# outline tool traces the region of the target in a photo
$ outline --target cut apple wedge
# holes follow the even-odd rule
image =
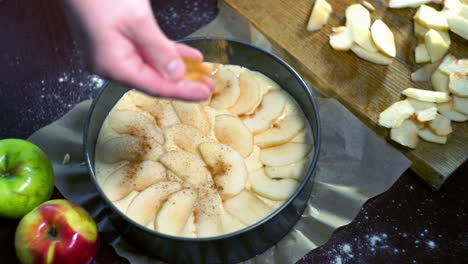
[[[458,96],[464,97],[468,97],[468,75],[456,72],[449,75],[449,83],[448,87],[451,92]]]
[[[415,8],[420,6],[424,4],[430,3],[433,0],[390,0],[389,3],[389,7],[392,8],[396,9],[399,8]]]
[[[421,41],[424,41],[424,37],[425,35],[429,30],[429,28],[427,28],[419,23],[415,20],[414,23],[414,29],[416,37]]]
[[[247,190],[243,190],[243,191],[234,197],[224,202],[224,207],[228,213],[241,221],[244,225],[249,226],[254,224],[268,216],[273,210],[253,194]]]
[[[196,204],[195,209],[197,213],[197,218],[196,225],[198,237],[209,237],[218,236],[224,234],[222,219],[222,216],[221,216],[223,208],[222,201],[218,193],[210,193],[201,197],[200,197]]]
[[[452,97],[453,99],[453,109],[463,114],[468,115],[468,98],[464,97],[461,97],[453,95]]]
[[[240,73],[239,80],[240,94],[238,99],[234,105],[228,109],[229,111],[237,115],[241,115],[249,113],[255,110],[260,103],[262,99],[262,90],[255,78],[255,74],[250,71],[244,71]]]
[[[418,137],[418,133],[417,133],[419,129],[418,125],[415,121],[407,119],[400,126],[396,128],[392,128],[390,131],[390,138],[394,141],[404,146],[415,149],[419,139]]]
[[[452,102],[448,102],[446,103],[442,103],[437,105],[438,110],[440,114],[455,122],[463,122],[468,121],[468,115],[463,114],[453,109],[453,107]]]
[[[411,74],[411,80],[415,82],[427,82],[431,81],[432,74],[437,70],[438,65],[437,63],[433,63],[431,64],[427,64],[423,66],[416,71]]]
[[[164,144],[164,140],[161,129],[159,128],[154,120],[150,114],[139,111],[136,111],[120,109],[112,111],[111,112],[108,117],[111,128],[114,129],[117,133],[130,135],[140,137],[149,140],[154,140],[160,144]]]
[[[253,149],[252,153],[247,157],[244,159],[247,171],[250,172],[254,171],[264,166],[260,160],[260,149],[258,146],[254,146]]]
[[[431,29],[426,33],[426,34],[424,38],[425,40],[425,44],[432,62],[436,62],[442,59],[447,52],[449,48],[449,46],[446,42],[443,37],[438,31]]]
[[[117,201],[124,198],[126,196],[133,190],[142,191],[149,186],[158,182],[166,180],[166,169],[160,163],[151,161],[145,161],[138,164],[130,164],[122,167],[109,176],[101,187],[111,201]]]
[[[373,40],[371,32],[369,28],[362,27],[361,25],[357,25],[352,22],[350,22],[348,27],[350,28],[352,36],[354,42],[358,44],[359,46],[367,51],[375,53],[376,52],[378,52],[378,48]]]
[[[440,136],[434,133],[429,129],[427,128],[423,128],[422,130],[421,128],[418,132],[419,137],[426,141],[439,144],[446,144],[447,140],[447,136]]]
[[[464,74],[468,74],[468,60],[466,59],[458,59],[452,55],[448,54],[439,66],[439,70],[444,73],[448,75],[452,73],[457,72]]]
[[[204,143],[199,146],[200,153],[208,168],[211,173],[218,191],[222,196],[225,199],[229,198],[239,193],[245,187],[247,180],[247,170],[244,162],[244,158],[236,151],[229,146],[219,143]]]
[[[332,11],[332,8],[330,4],[325,0],[316,0],[310,17],[307,26],[307,30],[310,31],[315,31],[321,29],[327,22]]]
[[[430,56],[424,43],[420,43],[415,49],[415,62],[418,63],[423,63],[430,62],[431,60]]]
[[[380,113],[378,123],[381,126],[389,128],[394,128],[398,127],[408,118],[415,113],[415,110],[408,100],[404,100],[395,103]]]
[[[290,115],[285,117],[277,122],[273,124],[272,128],[269,129],[255,136],[254,140],[256,145],[262,148],[270,147],[278,145],[285,143],[289,141],[303,129],[305,124],[303,117],[299,115]]]
[[[128,195],[121,199],[117,201],[114,201],[113,203],[121,212],[125,214],[127,211],[129,205],[133,200],[139,193],[138,191],[132,190]]]
[[[437,108],[435,103],[425,102],[412,99],[407,99],[415,110],[416,116],[418,121],[423,122],[429,121],[435,119],[437,114]]]
[[[266,175],[263,168],[249,174],[249,178],[251,185],[252,191],[266,198],[277,201],[284,200],[288,199],[297,189],[299,182],[293,179],[272,179]]]
[[[189,186],[197,187],[209,185],[211,182],[211,175],[202,159],[197,155],[192,153],[179,151],[172,151],[166,153],[162,155],[160,160],[162,164],[172,171],[175,175],[181,179]]]
[[[378,52],[370,52],[366,50],[358,45],[353,45],[351,49],[357,56],[363,59],[376,64],[384,65],[388,65],[392,63],[392,58]]]
[[[371,27],[372,38],[378,49],[382,51],[385,54],[391,57],[395,57],[396,55],[396,48],[395,43],[394,36],[392,32],[384,22],[380,20],[375,20]]]
[[[251,132],[255,134],[264,131],[270,127],[280,116],[285,106],[288,95],[282,91],[278,91],[274,90],[269,92],[265,94],[260,104],[254,113],[246,117],[243,121],[246,126]]]
[[[363,1],[362,4],[364,7],[370,11],[375,11],[375,7],[369,2],[367,1]]]
[[[218,115],[215,119],[214,131],[215,135],[219,142],[228,145],[240,153],[243,157],[247,157],[252,152],[253,148],[253,135],[243,122],[237,117],[229,115]]]
[[[279,179],[283,178],[288,179],[292,179],[301,180],[303,177],[310,161],[310,160],[306,158],[304,159],[299,161],[295,163],[283,166],[272,167],[270,166],[265,167],[265,174],[269,177],[273,179]]]
[[[417,22],[424,26],[428,28],[439,30],[443,30],[445,31],[449,29],[449,25],[448,25],[446,17],[443,12],[438,11],[431,7],[426,5],[421,5],[415,15],[414,18]]]
[[[451,126],[451,120],[444,116],[439,114],[437,114],[436,118],[428,123],[430,129],[438,135],[441,136],[446,136],[453,132],[453,130]]]
[[[339,27],[339,29],[335,29],[339,32],[335,32],[329,35],[329,43],[332,48],[336,50],[345,51],[349,50],[352,47],[353,43],[353,38],[351,32],[351,30],[347,27]]]
[[[432,74],[431,78],[432,84],[435,90],[438,91],[442,92],[449,93],[449,87],[448,89],[449,81],[449,76],[439,70],[437,70]]]
[[[345,12],[346,20],[346,26],[348,27],[352,24],[360,26],[360,27],[365,29],[369,29],[371,25],[371,19],[369,11],[363,6],[360,4],[353,4],[349,6],[348,6]]]
[[[229,70],[224,67],[220,67],[217,72],[213,75],[213,79],[215,83],[215,89],[211,97],[210,106],[216,109],[225,109],[230,107],[234,105],[239,97],[240,93],[240,90],[238,78],[233,72]]]
[[[175,182],[167,181],[163,181],[152,185],[145,189],[136,196],[133,200],[128,207],[127,214],[131,219],[142,225],[146,225],[155,217],[164,201],[165,202],[169,195],[179,190],[183,187],[179,183]]]
[[[464,18],[460,16],[455,16],[447,18],[447,21],[449,25],[451,31],[458,35],[466,40],[468,40],[468,19]]]
[[[155,222],[155,230],[162,233],[175,236],[179,236],[185,225],[192,211],[192,209],[197,199],[197,194],[194,190],[188,189],[183,189],[170,195],[167,200],[162,206],[159,211],[156,217]]]
[[[198,128],[188,125],[182,124],[178,124],[165,128],[163,132],[164,132],[165,142],[164,146],[167,152],[174,151],[183,151],[198,154],[198,145],[202,143],[211,141],[208,137],[203,134]]]
[[[183,124],[190,125],[196,127],[205,134],[209,134],[211,127],[208,118],[204,110],[202,105],[195,103],[186,102],[180,101],[171,101],[177,115]]]
[[[132,161],[150,160],[154,161],[158,161],[160,156],[164,153],[164,148],[155,141],[150,141],[148,142],[144,139],[126,135],[114,138],[113,138],[103,143],[97,150],[97,155],[98,159],[104,162],[109,163],[113,163],[125,160]]]
[[[460,9],[458,13],[459,16],[465,19],[468,19],[468,4],[465,4],[460,6]]]
[[[260,159],[262,163],[268,166],[282,166],[295,163],[301,160],[308,154],[310,149],[310,145],[301,143],[285,143],[285,144],[273,147],[262,149],[260,152]]]
[[[441,103],[446,102],[451,100],[450,96],[446,93],[442,92],[425,90],[421,89],[411,88],[406,88],[402,93],[402,94],[414,99],[427,102],[434,102]]]

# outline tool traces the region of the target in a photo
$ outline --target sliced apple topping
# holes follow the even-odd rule
[[[453,108],[453,106],[452,102],[448,102],[446,103],[442,103],[437,105],[438,110],[440,114],[453,121],[458,122],[463,122],[468,121],[468,115],[463,114],[457,111]]]
[[[175,182],[167,181],[163,181],[152,185],[145,189],[137,195],[129,205],[128,207],[127,214],[131,219],[142,225],[147,225],[156,215],[162,205],[166,200],[170,194],[180,190],[182,187],[179,183]]]
[[[215,83],[215,89],[211,97],[210,106],[216,109],[225,109],[230,107],[234,105],[239,97],[240,93],[240,90],[238,78],[233,72],[223,67],[219,68],[213,76]]]
[[[458,72],[456,72],[449,75],[449,82],[448,86],[450,91],[456,95],[459,96],[464,97],[468,97],[468,74],[462,74]]]
[[[448,89],[449,81],[449,76],[439,70],[437,70],[432,74],[431,78],[432,84],[435,90],[438,91],[442,92],[449,93],[449,87]]]
[[[249,156],[244,159],[247,171],[250,172],[254,171],[264,166],[260,160],[260,149],[259,147],[255,145],[252,152]]]
[[[222,143],[228,145],[240,153],[243,157],[247,157],[252,152],[253,148],[253,136],[249,129],[246,126],[238,117],[229,115],[218,115],[215,119],[214,133],[217,139]]]
[[[198,217],[197,213],[196,208],[193,208],[185,224],[185,225],[180,234],[181,237],[196,238],[197,238],[197,227],[196,222],[198,221],[197,217]]]
[[[463,114],[468,115],[468,98],[456,96],[455,95],[451,98],[453,98],[453,109]]]
[[[310,149],[310,145],[301,143],[285,143],[285,144],[273,147],[262,149],[260,152],[260,159],[262,163],[268,166],[282,166],[294,163],[301,160],[309,153]]]
[[[164,129],[165,144],[164,145],[166,151],[184,151],[196,154],[198,154],[198,145],[202,143],[211,141],[208,137],[203,134],[198,128],[188,125],[182,124],[177,124],[172,126],[171,126]]]
[[[226,145],[219,143],[204,143],[199,146],[200,153],[207,166],[209,171],[210,171],[217,189],[224,199],[231,197],[239,193],[245,187],[247,179],[247,170],[242,156],[237,151]]]
[[[391,57],[395,57],[396,55],[396,49],[394,37],[392,32],[384,22],[380,20],[376,20],[372,25],[371,29],[372,37],[375,43],[379,50],[380,50],[385,54]]]
[[[173,193],[168,197],[167,201],[163,204],[158,213],[155,220],[155,230],[162,233],[174,236],[180,235],[186,223],[189,218],[198,196],[196,191],[189,189],[183,189],[174,193]]]
[[[164,144],[164,139],[161,131],[154,120],[151,115],[138,111],[118,109],[110,113],[108,117],[111,128],[117,132],[121,134],[125,134],[133,136],[141,137],[149,140],[153,139],[160,144]]]
[[[160,145],[154,141],[149,141],[149,142],[144,139],[131,136],[123,135],[109,140],[99,145],[97,152],[97,158],[102,161],[108,163],[113,163],[125,160],[132,161],[150,160],[157,161],[164,152],[164,148]]]
[[[431,62],[436,62],[442,59],[447,52],[449,48],[449,44],[445,41],[442,35],[442,34],[435,30],[431,29],[426,33],[426,34],[424,38],[428,52],[431,58]]]
[[[254,139],[256,144],[261,148],[264,148],[279,145],[285,143],[289,141],[303,129],[304,125],[304,120],[302,116],[296,115],[291,115],[284,118],[273,124],[271,128],[260,134],[256,135]]]
[[[168,152],[161,156],[160,162],[174,173],[178,177],[182,179],[188,186],[192,187],[196,187],[209,185],[211,181],[210,173],[206,167],[202,159],[197,155],[192,153],[179,151],[172,151]]]
[[[251,183],[251,187],[252,191],[266,198],[273,200],[285,200],[289,198],[296,190],[299,185],[299,182],[293,179],[285,178],[287,179],[272,179],[266,175],[263,168],[249,174],[249,178]]]
[[[207,116],[202,106],[202,105],[194,103],[178,101],[173,101],[172,104],[179,118],[183,124],[190,125],[196,127],[201,130],[204,134],[208,134],[210,130],[210,124]]]
[[[224,202],[224,206],[227,212],[236,218],[240,220],[243,224],[248,226],[254,224],[268,216],[272,212],[270,208],[263,202],[248,190],[243,190],[242,192],[230,199]]]
[[[256,110],[253,114],[246,117],[243,121],[252,133],[259,133],[269,128],[280,116],[285,106],[286,102],[288,98],[283,91],[274,90],[269,92],[265,94],[260,104]]]
[[[133,200],[139,193],[138,191],[132,190],[128,195],[121,199],[117,201],[114,201],[114,205],[123,213],[126,213],[129,205]]]
[[[427,102],[435,102],[439,103],[446,102],[450,100],[450,96],[446,93],[442,92],[425,90],[421,89],[411,88],[406,88],[402,93],[402,94],[414,99]]]
[[[244,71],[240,73],[239,80],[240,93],[239,97],[236,102],[233,106],[228,110],[234,114],[239,115],[248,114],[255,110],[260,103],[262,99],[262,90],[255,78],[254,79],[255,74],[250,71]]]
[[[316,0],[309,19],[307,26],[307,30],[310,31],[315,31],[321,29],[327,22],[332,11],[332,8],[330,4],[325,0]]]
[[[223,208],[222,201],[218,193],[210,193],[200,197],[194,209],[197,216],[196,226],[198,237],[207,237],[218,236],[224,234],[222,219],[222,212]]]
[[[438,135],[442,136],[446,136],[453,132],[451,125],[451,120],[442,115],[438,114],[437,114],[436,118],[428,123],[430,129],[436,133]]]
[[[305,158],[305,159],[299,161],[288,165],[272,167],[273,166],[266,166],[264,170],[265,170],[265,174],[269,177],[273,179],[278,179],[282,178],[287,179],[292,179],[301,180],[303,177],[307,168],[307,166],[310,162],[309,159]]]
[[[418,136],[418,129],[419,131],[418,125],[415,121],[407,119],[400,126],[396,128],[392,128],[390,131],[390,138],[394,141],[404,146],[415,149],[419,139]]]
[[[129,96],[136,107],[142,110],[147,112],[153,116],[158,126],[162,128],[176,124],[181,122],[180,121],[170,101],[170,100],[154,97],[148,95],[136,90],[129,91],[127,96]]]
[[[439,144],[446,144],[447,140],[447,136],[440,136],[434,133],[429,129],[427,128],[423,128],[422,130],[421,128],[418,132],[419,137],[426,141]]]
[[[329,43],[332,48],[336,50],[346,51],[350,49],[354,43],[351,31],[348,27],[340,27],[336,29],[335,28],[335,32],[329,35]]]
[[[422,25],[428,28],[439,30],[448,30],[449,28],[446,17],[442,12],[438,11],[431,7],[426,5],[421,5],[418,10],[414,17],[415,20]]]
[[[398,127],[407,119],[416,112],[413,107],[408,100],[404,100],[395,103],[380,113],[378,122],[380,126],[390,128],[394,128]]]

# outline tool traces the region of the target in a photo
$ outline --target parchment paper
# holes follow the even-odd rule
[[[311,250],[325,243],[336,229],[350,223],[367,200],[387,190],[410,165],[410,161],[363,124],[346,109],[334,99],[323,98],[313,90],[318,105],[322,128],[322,148],[317,168],[314,187],[306,211],[294,229],[274,247],[245,263],[294,263]],[[115,230],[103,210],[104,205],[90,180],[84,161],[82,146],[82,130],[91,101],[87,100],[76,106],[72,110],[59,120],[33,134],[28,140],[38,145],[47,153],[53,162],[56,178],[55,183],[60,192],[68,199],[84,206],[97,222],[105,240],[113,246],[118,254],[133,263],[160,263],[160,261],[148,257],[124,241]],[[229,37],[251,42],[271,51],[271,46],[265,38],[251,27],[248,23],[226,6],[221,5],[219,17],[192,36],[218,36]],[[70,155],[70,164],[61,164],[66,153]]]

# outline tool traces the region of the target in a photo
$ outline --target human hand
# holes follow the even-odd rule
[[[185,66],[181,57],[185,57],[203,60],[202,54],[197,50],[187,46],[168,39],[161,30],[155,21],[149,1],[143,0],[63,0],[64,6],[70,23],[80,45],[84,49],[86,63],[90,70],[106,78],[116,81],[133,88],[141,90],[152,95],[175,98],[193,101],[198,101],[207,99],[214,87],[213,80],[207,79],[204,83],[182,80],[185,73]]]

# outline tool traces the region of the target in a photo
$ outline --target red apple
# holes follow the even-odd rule
[[[97,226],[94,221],[84,209],[77,205],[66,200],[51,200],[40,205],[23,217],[17,228],[15,236],[15,245],[17,256],[23,264],[32,263],[44,263],[51,264],[60,263],[75,264],[90,263],[93,261],[98,249],[99,243]]]

